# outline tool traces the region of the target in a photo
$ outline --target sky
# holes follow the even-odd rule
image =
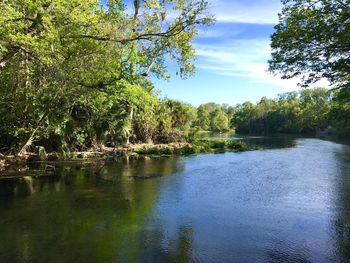
[[[177,76],[178,67],[173,63],[168,63],[169,73],[171,77],[169,81],[164,80],[152,79],[156,87],[162,95],[168,98],[190,103],[196,106],[208,102],[233,105],[247,101],[256,102],[263,97],[276,98],[278,94],[300,89],[297,79],[282,80],[279,75],[274,75],[267,70],[270,57],[270,38],[274,31],[274,26],[278,21],[278,15],[282,7],[281,0],[209,0],[209,12],[215,17],[216,21],[214,25],[199,29],[199,33],[193,44],[196,50],[196,75],[184,80]],[[326,86],[327,82],[321,83],[315,86]],[[126,0],[122,2],[129,4],[132,0]],[[106,0],[100,0],[103,5]]]
[[[274,30],[274,26],[278,21],[278,14],[281,9],[280,0],[209,0],[210,6],[210,13],[216,17],[215,25],[205,28],[201,28],[197,37],[194,42],[197,57],[195,64],[197,69],[195,76],[185,80],[176,75],[177,68],[173,65],[169,65],[169,72],[172,77],[169,81],[154,80],[157,89],[169,98],[188,102],[197,106],[202,103],[208,102],[225,103],[232,105],[249,101],[255,102],[264,96],[271,98],[277,97],[277,94],[300,89],[297,85],[297,80],[282,80],[279,76],[275,76],[268,72],[268,60],[270,56],[270,37]]]

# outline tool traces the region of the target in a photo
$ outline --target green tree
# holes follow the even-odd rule
[[[196,126],[197,126],[202,130],[209,130],[210,128],[210,115],[208,110],[202,105],[200,105],[197,110],[197,117]]]
[[[276,110],[276,114],[274,124],[272,124],[272,130],[279,132],[297,133],[301,132],[301,125],[300,121],[301,105],[298,92],[287,92],[289,93],[279,94],[278,105]]]
[[[330,93],[327,89],[321,88],[309,90],[308,89],[300,91],[300,99],[301,111],[300,116],[302,128],[304,132],[312,131],[312,132],[326,128],[330,124],[329,117],[331,106],[331,97]]]
[[[166,143],[178,141],[185,141],[191,128],[194,124],[196,120],[196,109],[188,104],[173,100],[166,99],[162,101],[159,108],[157,113],[158,119],[158,135],[157,140]]]
[[[229,122],[228,118],[226,114],[221,108],[217,109],[212,113],[211,122],[211,130],[213,131],[217,131],[224,132],[229,130]]]
[[[301,84],[305,87],[322,79],[327,79],[331,86],[342,91],[336,92],[331,116],[333,119],[332,124],[337,127],[340,132],[349,131],[348,105],[350,104],[350,59],[349,55],[350,49],[349,41],[350,35],[350,4],[349,0],[283,0],[283,9],[279,16],[279,23],[275,28],[275,32],[272,36],[272,58],[269,63],[271,72],[282,73],[283,78],[301,77]],[[305,109],[303,114],[306,114],[309,109]],[[311,127],[314,121],[310,120]]]
[[[206,0],[136,1],[132,13],[126,11],[122,1],[107,1],[107,8],[100,5],[99,0],[56,0],[52,1],[40,0],[6,0],[0,2],[0,94],[0,140],[2,151],[10,150],[22,153],[29,147],[54,138],[61,145],[77,147],[87,146],[89,141],[107,141],[114,144],[122,137],[126,140],[149,140],[155,126],[154,110],[157,106],[157,99],[151,98],[153,86],[149,82],[148,77],[168,78],[165,60],[169,57],[177,62],[181,77],[186,78],[194,73],[193,59],[195,54],[192,41],[197,33],[197,26],[211,24],[212,18],[206,13],[207,5]],[[122,94],[128,94],[128,90],[132,90],[128,98]]]
[[[272,100],[264,97],[256,104],[248,102],[237,106],[232,120],[232,124],[238,132],[249,133],[265,134],[282,132],[283,133],[315,133],[324,129],[331,124],[330,117],[332,102],[332,92],[324,88],[318,88],[314,89],[306,89],[299,92],[280,94],[278,99]]]
[[[302,83],[306,86],[322,78],[327,78],[332,85],[339,87],[348,87],[350,79],[350,57],[348,56],[350,49],[349,41],[350,35],[350,22],[349,18],[350,10],[350,2],[347,0],[283,0],[283,9],[279,16],[279,23],[275,28],[275,32],[272,36],[272,58],[270,61],[270,70],[276,72],[281,72],[284,78],[292,78],[296,76],[300,76],[304,77]]]
[[[344,89],[334,92],[336,93],[333,99],[331,111],[330,115],[331,123],[341,134],[342,135],[346,136],[350,134],[350,99],[349,101],[350,95],[350,89]]]
[[[249,102],[246,102],[241,105],[237,105],[236,108],[235,112],[235,116],[232,120],[230,124],[236,128],[237,132],[246,133],[254,133],[253,124],[256,118],[256,107],[253,103]]]

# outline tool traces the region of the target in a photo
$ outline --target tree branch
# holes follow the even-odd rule
[[[189,27],[194,25],[201,24],[203,20],[196,20],[191,23],[184,25],[181,23],[179,23],[170,28],[166,31],[165,32],[149,33],[140,34],[140,35],[134,37],[122,39],[114,39],[107,36],[84,35],[75,36],[75,38],[80,37],[84,38],[88,38],[99,41],[104,41],[125,44],[129,42],[137,41],[142,40],[146,40],[151,41],[150,37],[168,37],[175,36],[185,31]]]

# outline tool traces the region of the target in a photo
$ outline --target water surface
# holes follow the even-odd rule
[[[32,178],[0,180],[0,262],[350,262],[350,146],[317,139],[295,139],[287,138],[282,145],[273,140],[267,143],[269,149],[239,153],[207,154],[184,157],[168,157],[125,159],[108,162],[101,170],[101,165],[84,166],[80,165],[61,166],[56,176],[48,178]],[[143,176],[162,176],[149,179],[139,179]]]

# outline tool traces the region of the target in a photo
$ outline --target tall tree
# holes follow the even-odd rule
[[[224,110],[220,108],[217,108],[211,115],[211,130],[213,131],[217,131],[224,132],[229,130],[229,121],[227,116]]]
[[[82,121],[69,121],[76,113],[89,112],[89,118],[97,114],[96,105],[104,106],[113,105],[111,109],[114,113],[129,112],[121,116],[125,125],[125,134],[129,133],[132,125],[132,117],[141,117],[141,111],[134,104],[134,97],[127,100],[117,99],[119,93],[124,93],[125,81],[132,85],[141,85],[148,76],[168,78],[165,60],[170,58],[178,63],[180,74],[184,78],[194,73],[193,59],[195,55],[192,41],[197,33],[197,27],[211,23],[212,19],[207,13],[207,4],[206,0],[134,1],[134,5],[128,6],[134,12],[125,9],[129,1],[111,0],[103,7],[98,0],[5,0],[0,2],[0,99],[0,144],[6,148],[16,148],[21,153],[34,141],[42,140],[44,134],[67,130],[68,125],[72,128],[82,125]],[[147,125],[143,127],[137,126],[140,137],[145,137],[153,124],[147,120]],[[103,97],[107,94],[116,99],[112,102]],[[135,87],[134,91],[138,94],[139,88]]]
[[[298,76],[302,77],[302,85],[306,86],[323,78],[327,78],[333,86],[343,88],[349,88],[350,84],[350,0],[282,0],[283,8],[279,16],[279,22],[275,28],[275,32],[272,36],[272,58],[270,61],[270,71],[282,73],[283,77],[288,79]]]
[[[196,126],[203,130],[209,130],[210,126],[210,116],[209,112],[205,107],[204,105],[200,105],[197,110],[197,117]]]

